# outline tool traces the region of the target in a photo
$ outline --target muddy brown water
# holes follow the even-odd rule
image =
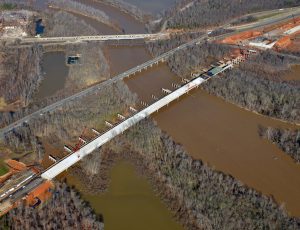
[[[161,111],[159,114],[153,116],[159,126],[174,138],[177,142],[181,143],[194,158],[203,160],[216,169],[231,175],[251,187],[268,195],[272,195],[280,204],[285,203],[287,209],[291,215],[300,216],[300,165],[295,163],[290,157],[285,154],[274,145],[266,141],[259,138],[257,131],[258,125],[288,128],[295,128],[294,126],[288,125],[241,109],[220,99],[198,90],[185,97]]]
[[[165,108],[153,116],[158,125],[178,142],[182,144],[185,148],[194,158],[203,160],[216,169],[229,174],[251,187],[267,195],[272,195],[279,204],[283,203],[290,214],[300,217],[300,167],[289,157],[272,144],[259,138],[257,132],[258,125],[289,128],[297,128],[294,126],[249,112],[206,93],[200,90],[196,90]],[[177,82],[178,78],[163,64],[138,74],[126,81],[130,89],[138,94],[142,100],[148,100],[152,93],[159,94],[161,87],[170,87],[172,82]],[[114,75],[142,63],[151,58],[144,47],[137,46],[135,47],[109,47],[105,52],[111,63],[111,74]],[[112,196],[97,200],[90,199],[92,205],[103,206],[101,210],[108,222],[105,227],[109,228],[109,219],[113,220],[117,215],[113,217],[113,210],[120,208],[119,203],[120,199]],[[126,180],[125,173],[120,173],[117,180],[121,183]],[[130,202],[126,201],[125,207],[131,208]],[[129,212],[143,211],[142,207]],[[117,205],[109,207],[108,201]],[[160,210],[154,210],[150,215],[154,215]],[[132,224],[129,220],[123,224]],[[173,229],[167,227],[163,229]]]
[[[166,64],[162,63],[154,66],[132,76],[126,82],[130,88],[132,92],[136,93],[140,99],[148,103],[152,102],[152,95],[159,97],[163,96],[161,88],[172,89],[172,83],[179,83],[179,78],[172,74]],[[109,60],[111,65],[111,77],[115,76],[131,68],[141,64],[151,59],[150,54],[146,50],[144,46],[130,46],[132,47],[124,46],[108,46],[105,51],[106,56]]]
[[[116,76],[116,75],[136,66],[145,62],[151,59],[151,56],[148,54],[143,46],[107,46],[104,51],[106,56],[110,62],[111,76]]]
[[[69,13],[71,14],[82,20],[86,23],[94,28],[99,34],[104,35],[110,35],[119,34],[120,32],[111,27],[92,18],[82,15],[70,12]]]
[[[144,24],[138,21],[133,17],[129,14],[122,12],[116,8],[110,6],[100,2],[101,1],[87,0],[79,0],[79,2],[81,2],[92,7],[100,10],[106,13],[113,22],[119,25],[120,28],[123,29],[123,32],[128,33],[144,33],[146,32]]]
[[[106,230],[142,230],[183,230],[183,227],[178,224],[173,218],[171,213],[154,193],[151,186],[145,178],[138,176],[132,164],[125,161],[121,161],[116,163],[111,170],[110,175],[111,182],[107,192],[99,195],[90,195],[83,193],[83,199],[90,202],[91,205],[96,212],[104,215],[104,224]],[[82,184],[75,178],[68,176],[68,184],[73,185],[80,190],[82,189]]]
[[[66,79],[68,75],[68,71],[69,69],[66,64],[65,53],[63,52],[49,52],[44,54],[42,64],[42,70],[45,74],[44,73],[44,78],[41,83],[37,93],[35,97],[37,99],[43,99],[45,98],[53,95],[58,91],[64,88],[64,86]]]
[[[123,229],[138,230],[143,229],[148,230],[156,229],[160,230],[170,229],[175,230],[183,229],[172,217],[171,213],[163,203],[155,195],[152,189],[145,178],[141,178],[136,175],[132,166],[127,163],[119,163],[112,169],[111,178],[111,184],[107,193],[99,195],[89,195],[83,192],[82,193],[84,199],[90,202],[95,211],[104,215],[105,229]],[[110,46],[109,52],[105,51],[105,55],[109,55],[109,59],[114,60],[116,59],[121,60],[110,66],[113,66],[111,74],[113,76],[137,65],[143,63],[151,58],[144,48],[140,46],[133,46],[124,48],[120,54],[120,50],[116,47]],[[144,32],[144,26],[127,15],[117,16],[126,32],[137,33]],[[114,34],[119,33],[93,19],[79,15],[75,15],[87,23],[95,28],[99,33],[106,34]],[[114,12],[106,6],[102,4],[97,4],[100,8],[98,9],[109,11],[111,17]],[[69,178],[69,183],[75,185],[80,188],[80,182]],[[162,77],[165,72],[161,72]],[[153,87],[148,88],[152,89]]]
[[[300,216],[300,165],[295,163],[292,159],[280,150],[274,145],[265,140],[259,138],[257,130],[259,125],[295,129],[300,127],[282,122],[241,109],[214,96],[208,94],[201,90],[196,90],[172,104],[153,116],[158,125],[178,142],[182,144],[185,148],[194,158],[203,160],[216,169],[231,175],[251,187],[267,195],[272,195],[278,203],[285,204],[286,208],[291,215]],[[178,77],[171,73],[169,69],[164,64],[138,74],[126,81],[127,84],[132,91],[138,94],[141,99],[150,101],[152,92],[159,93],[161,88],[170,86],[172,82],[178,82]],[[120,47],[116,56],[116,48],[112,50],[113,55],[108,55],[113,66],[128,63],[129,66],[133,65],[134,59],[127,60],[122,56],[130,51],[130,47]],[[140,64],[140,58],[136,58],[136,65]],[[148,55],[145,50],[145,55]]]
[[[145,12],[154,14],[155,15],[162,12],[171,7],[175,5],[176,1],[177,0],[150,0],[152,1],[146,0],[125,0],[125,2],[127,2],[131,4],[136,6],[141,9]]]

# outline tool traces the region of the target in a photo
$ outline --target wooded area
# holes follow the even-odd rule
[[[56,182],[56,187],[53,191],[53,194],[51,198],[41,209],[24,206],[19,206],[0,219],[0,223],[1,227],[13,230],[26,230],[37,229],[41,230],[50,229],[73,229],[79,230],[86,229],[103,230],[104,228],[103,220],[102,216],[96,215],[93,211],[89,204],[83,201],[77,191],[67,186],[66,183]]]
[[[262,114],[293,122],[300,122],[300,106],[299,102],[300,94],[300,84],[296,81],[289,81],[285,80],[285,76],[293,64],[299,63],[298,59],[272,51],[262,51],[242,64],[237,68],[211,80],[201,87],[209,92],[237,105]],[[190,46],[185,50],[177,52],[168,59],[167,63],[171,70],[180,77],[185,78],[189,78],[191,73],[208,67],[215,62],[220,60],[226,57],[230,57],[234,50],[232,47],[226,45],[214,43],[203,43],[203,44]],[[148,48],[154,56],[166,51],[163,42],[153,42],[148,44]],[[182,38],[175,36],[170,44],[175,46],[181,43]]]
[[[40,64],[43,50],[42,47],[36,44],[32,46],[16,47],[10,47],[0,44],[0,97],[4,97],[6,104],[10,104],[19,100],[22,103],[20,104],[25,106],[29,104],[32,99],[34,94],[40,83],[42,79]]]
[[[263,127],[259,127],[259,135],[262,137],[267,139],[278,146],[278,147],[293,158],[296,162],[300,163],[300,130],[288,130],[270,127],[267,128]]]
[[[161,22],[161,26],[167,19],[167,28],[197,28],[199,27],[204,28],[214,26],[222,25],[231,20],[242,15],[265,10],[278,9],[286,7],[291,7],[296,6],[300,4],[300,0],[265,0],[261,1],[257,0],[221,0],[196,0],[194,1],[186,0],[182,1],[175,7],[166,12]],[[181,9],[190,2],[193,2],[192,6],[182,10]]]
[[[300,119],[300,108],[299,104],[300,92],[300,85],[296,83],[284,81],[283,75],[284,76],[289,67],[288,65],[293,63],[293,60],[273,53],[266,52],[261,55],[259,55],[243,64],[237,69],[235,69],[227,73],[222,77],[213,79],[203,86],[204,89],[213,94],[221,97],[228,101],[253,111],[269,116],[293,122],[299,123]]]

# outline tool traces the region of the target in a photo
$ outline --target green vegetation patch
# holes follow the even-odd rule
[[[11,10],[15,9],[17,5],[16,4],[8,3],[4,3],[0,4],[0,10]]]
[[[0,176],[2,176],[9,172],[9,170],[7,166],[2,162],[0,164]]]

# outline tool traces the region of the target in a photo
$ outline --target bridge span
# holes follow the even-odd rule
[[[144,119],[168,104],[197,87],[201,84],[206,81],[203,77],[198,77],[185,85],[152,104],[139,112],[138,112],[131,117],[122,122],[105,133],[99,136],[95,139],[81,148],[77,151],[69,155],[56,164],[55,164],[41,174],[41,177],[48,180],[51,180],[64,171],[79,161],[84,157],[88,155],[100,147],[128,129],[140,121]]]
[[[176,52],[180,51],[197,42],[203,42],[207,38],[207,34],[202,36],[178,47],[160,55],[135,67],[124,72],[112,78],[105,81],[92,86],[72,95],[54,103],[38,110],[28,115],[27,115],[20,119],[0,129],[0,138],[5,136],[5,134],[9,132],[15,128],[22,125],[23,123],[28,122],[31,118],[40,116],[42,114],[53,111],[62,106],[68,102],[78,99],[84,96],[88,95],[104,88],[107,86],[124,79],[153,66],[154,65],[165,61]]]
[[[97,130],[93,130],[97,135],[91,142],[86,142],[77,150],[70,150],[68,155],[57,161],[51,166],[42,172],[35,175],[30,175],[20,182],[7,190],[4,193],[0,194],[0,216],[5,213],[22,199],[28,195],[29,193],[42,184],[53,179],[58,175],[72,166],[82,159],[84,157],[88,155],[128,129],[142,120],[148,117],[162,108],[190,91],[198,87],[203,83],[207,81],[211,78],[227,70],[232,68],[236,65],[245,60],[251,53],[249,49],[249,53],[238,57],[211,69],[204,73],[197,73],[192,80],[182,79],[183,85],[172,83],[173,90],[161,88],[165,95],[165,96],[160,99],[155,97],[155,102],[150,105],[145,104],[146,107],[140,111],[138,111],[131,107],[131,110],[134,114],[127,118],[121,115],[120,116],[122,121],[114,126],[114,125],[107,122],[111,128],[107,131],[103,133],[98,132]]]
[[[252,50],[247,50],[247,52],[225,63],[220,63],[218,67],[214,67],[206,72],[196,74],[192,80],[182,79],[183,85],[179,85],[174,83],[172,84],[174,91],[167,89],[162,88],[162,92],[166,95],[160,99],[155,97],[155,102],[150,105],[144,104],[146,107],[140,111],[131,108],[134,112],[134,114],[127,118],[121,115],[122,121],[114,126],[110,123],[106,121],[110,128],[110,129],[102,134],[96,130],[93,130],[97,135],[92,141],[88,142],[84,142],[83,146],[79,149],[72,151],[71,149],[69,154],[62,159],[58,161],[51,166],[42,173],[41,174],[41,178],[48,180],[51,180],[61,173],[69,168],[86,156],[90,154],[95,150],[99,148],[111,140],[142,120],[148,117],[170,103],[174,101],[190,91],[199,87],[203,83],[216,76],[230,69],[244,61],[251,55],[258,53]]]
[[[61,37],[44,37],[20,38],[21,44],[36,43],[44,43],[65,42],[74,42],[95,41],[111,41],[130,40],[147,39],[152,40],[165,39],[169,37],[169,33],[156,33],[152,34],[131,34],[111,35],[105,35],[85,36],[81,36]]]

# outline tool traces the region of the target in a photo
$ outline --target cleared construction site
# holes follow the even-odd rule
[[[300,16],[283,23],[280,23],[270,26],[262,28],[264,29],[246,31],[226,38],[220,41],[221,43],[232,44],[236,45],[253,47],[264,50],[267,49],[274,49],[277,51],[285,50],[296,51],[299,49],[300,22]]]

